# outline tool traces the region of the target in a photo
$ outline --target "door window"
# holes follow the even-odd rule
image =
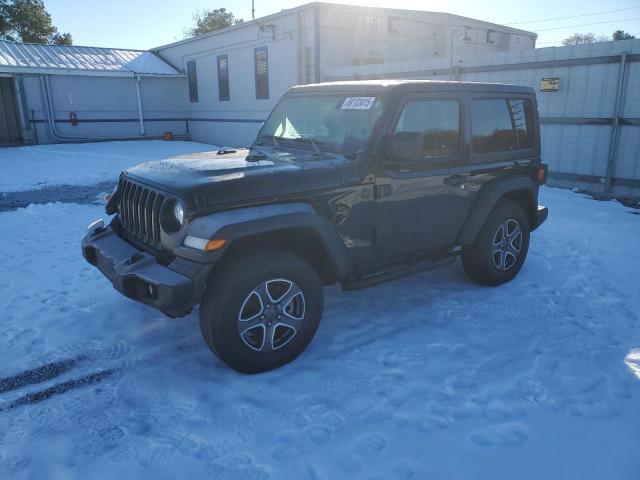
[[[423,141],[423,151],[424,157],[444,157],[453,155],[458,152],[460,127],[460,104],[454,100],[417,100],[407,102],[396,125],[395,133],[418,133],[422,135]]]

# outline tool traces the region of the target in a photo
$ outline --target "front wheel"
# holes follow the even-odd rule
[[[463,246],[462,253],[462,264],[465,271],[470,278],[479,283],[489,285],[498,285],[509,281],[515,277],[520,270],[527,256],[530,235],[528,218],[523,208],[515,202],[505,199],[500,201],[489,216],[474,244]]]
[[[277,368],[295,359],[310,343],[318,327],[323,307],[323,295],[321,282],[316,272],[308,262],[294,253],[274,250],[235,255],[227,260],[222,268],[209,279],[200,308],[200,326],[204,339],[213,352],[232,368],[245,373],[257,373]]]

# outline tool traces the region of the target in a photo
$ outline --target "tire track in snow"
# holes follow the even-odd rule
[[[74,389],[90,385],[95,385],[107,377],[114,373],[114,370],[104,370],[99,372],[61,383],[39,392],[31,393],[19,398],[0,410],[1,411],[12,409],[21,406],[38,403],[53,397],[67,392]]]
[[[82,361],[86,359],[83,355],[78,357],[57,361],[29,370],[20,373],[10,377],[0,379],[0,394],[15,390],[30,385],[43,383],[52,379],[65,373]]]

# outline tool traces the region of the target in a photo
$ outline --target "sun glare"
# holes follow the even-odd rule
[[[640,349],[634,349],[629,352],[625,358],[625,362],[635,376],[640,380]]]

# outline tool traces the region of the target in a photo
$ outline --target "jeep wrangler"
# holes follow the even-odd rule
[[[357,81],[294,86],[280,99],[249,148],[195,154],[141,164],[122,172],[112,196],[107,196],[106,213],[113,217],[107,226],[101,219],[91,224],[81,246],[85,259],[100,270],[122,294],[174,317],[186,315],[198,304],[201,333],[210,349],[230,367],[251,374],[273,369],[292,361],[306,348],[317,330],[323,310],[323,286],[339,282],[345,290],[359,289],[452,262],[459,256],[467,276],[481,284],[498,285],[511,280],[520,271],[529,249],[530,233],[545,221],[548,209],[538,205],[538,188],[546,180],[547,168],[540,160],[540,135],[536,99],[532,88],[512,85],[429,81]]]

